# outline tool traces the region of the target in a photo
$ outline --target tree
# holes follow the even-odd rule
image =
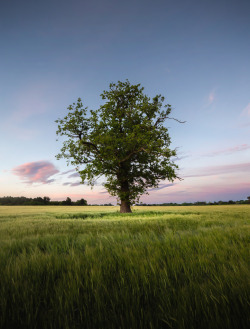
[[[46,196],[44,196],[43,199],[44,204],[49,204],[50,202],[50,198]]]
[[[176,172],[177,166],[170,158],[176,155],[176,151],[169,148],[171,141],[167,130],[163,123],[168,119],[174,119],[169,117],[171,110],[171,105],[167,104],[163,106],[164,97],[157,95],[151,99],[143,93],[144,88],[139,85],[131,85],[127,79],[125,82],[111,83],[109,91],[104,91],[100,96],[107,102],[97,110],[87,111],[80,98],[74,103],[68,107],[68,114],[62,119],[55,120],[58,125],[57,135],[67,137],[56,159],[65,158],[70,164],[75,166],[80,175],[82,182],[87,181],[89,185],[94,186],[96,179],[101,176],[106,176],[106,182],[104,186],[111,195],[117,197],[120,202],[120,212],[131,212],[131,205],[137,202],[142,194],[146,193],[148,187],[157,188],[159,181],[167,179],[171,181],[178,178]]]
[[[67,197],[65,201],[62,201],[62,205],[72,205],[72,201],[71,198]]]
[[[87,204],[87,200],[86,200],[82,198],[82,199],[76,201],[75,204],[81,206],[86,206]]]

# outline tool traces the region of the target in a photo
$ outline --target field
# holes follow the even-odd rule
[[[250,205],[231,205],[225,206],[160,207],[135,207],[132,214],[118,214],[118,207],[78,207],[28,206],[0,207],[0,328],[41,328],[74,329],[78,328],[97,329],[146,329],[169,328],[184,329],[249,328],[249,237]]]

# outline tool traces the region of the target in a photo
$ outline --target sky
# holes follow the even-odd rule
[[[82,184],[74,168],[68,165],[64,159],[56,160],[55,155],[60,151],[62,140],[57,141],[55,120],[67,115],[67,107],[80,97],[89,109],[97,109],[102,103],[100,95],[113,82],[128,80],[133,84],[140,83],[149,98],[161,93],[173,108],[172,116],[187,123],[181,124],[173,120],[165,122],[172,140],[171,147],[177,149],[178,156],[175,160],[179,167],[178,173],[182,180],[160,182],[158,189],[149,189],[149,194],[142,196],[141,201],[146,203],[245,200],[250,193],[250,0],[132,0],[42,0],[10,0],[0,2],[0,38],[1,42],[0,67],[0,196],[24,196],[29,197],[48,196],[53,200],[65,200],[67,196],[74,200],[85,198],[89,204],[116,203],[116,199],[108,195],[100,181],[92,190],[86,183]]]

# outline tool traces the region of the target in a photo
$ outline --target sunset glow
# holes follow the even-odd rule
[[[67,107],[81,97],[89,110],[98,108],[103,102],[99,95],[108,88],[109,83],[127,79],[133,84],[140,83],[150,98],[160,93],[173,108],[172,117],[187,122],[183,125],[171,119],[166,122],[172,142],[172,148],[178,149],[175,161],[179,167],[180,180],[159,182],[159,189],[148,189],[149,194],[142,197],[140,201],[149,203],[232,200],[245,200],[250,194],[250,71],[249,61],[250,1],[215,1],[203,2],[194,0],[188,1],[118,1],[112,0],[76,1],[18,1],[4,1],[1,7],[0,15],[2,43],[1,63],[0,138],[1,142],[0,183],[0,196],[24,196],[29,197],[48,196],[53,200],[64,200],[67,196],[75,200],[83,198],[91,204],[116,203],[116,199],[108,195],[103,186],[104,176],[98,180],[94,189],[82,182],[74,167],[66,164],[65,160],[56,160],[55,156],[60,150],[63,140],[57,141],[55,120],[67,115]]]

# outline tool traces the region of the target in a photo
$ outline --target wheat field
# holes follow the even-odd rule
[[[156,207],[133,207],[133,214],[119,214],[118,207],[70,206],[0,206],[0,328],[67,328],[110,329],[191,328],[249,328],[249,239],[250,205],[229,205],[223,206]]]

